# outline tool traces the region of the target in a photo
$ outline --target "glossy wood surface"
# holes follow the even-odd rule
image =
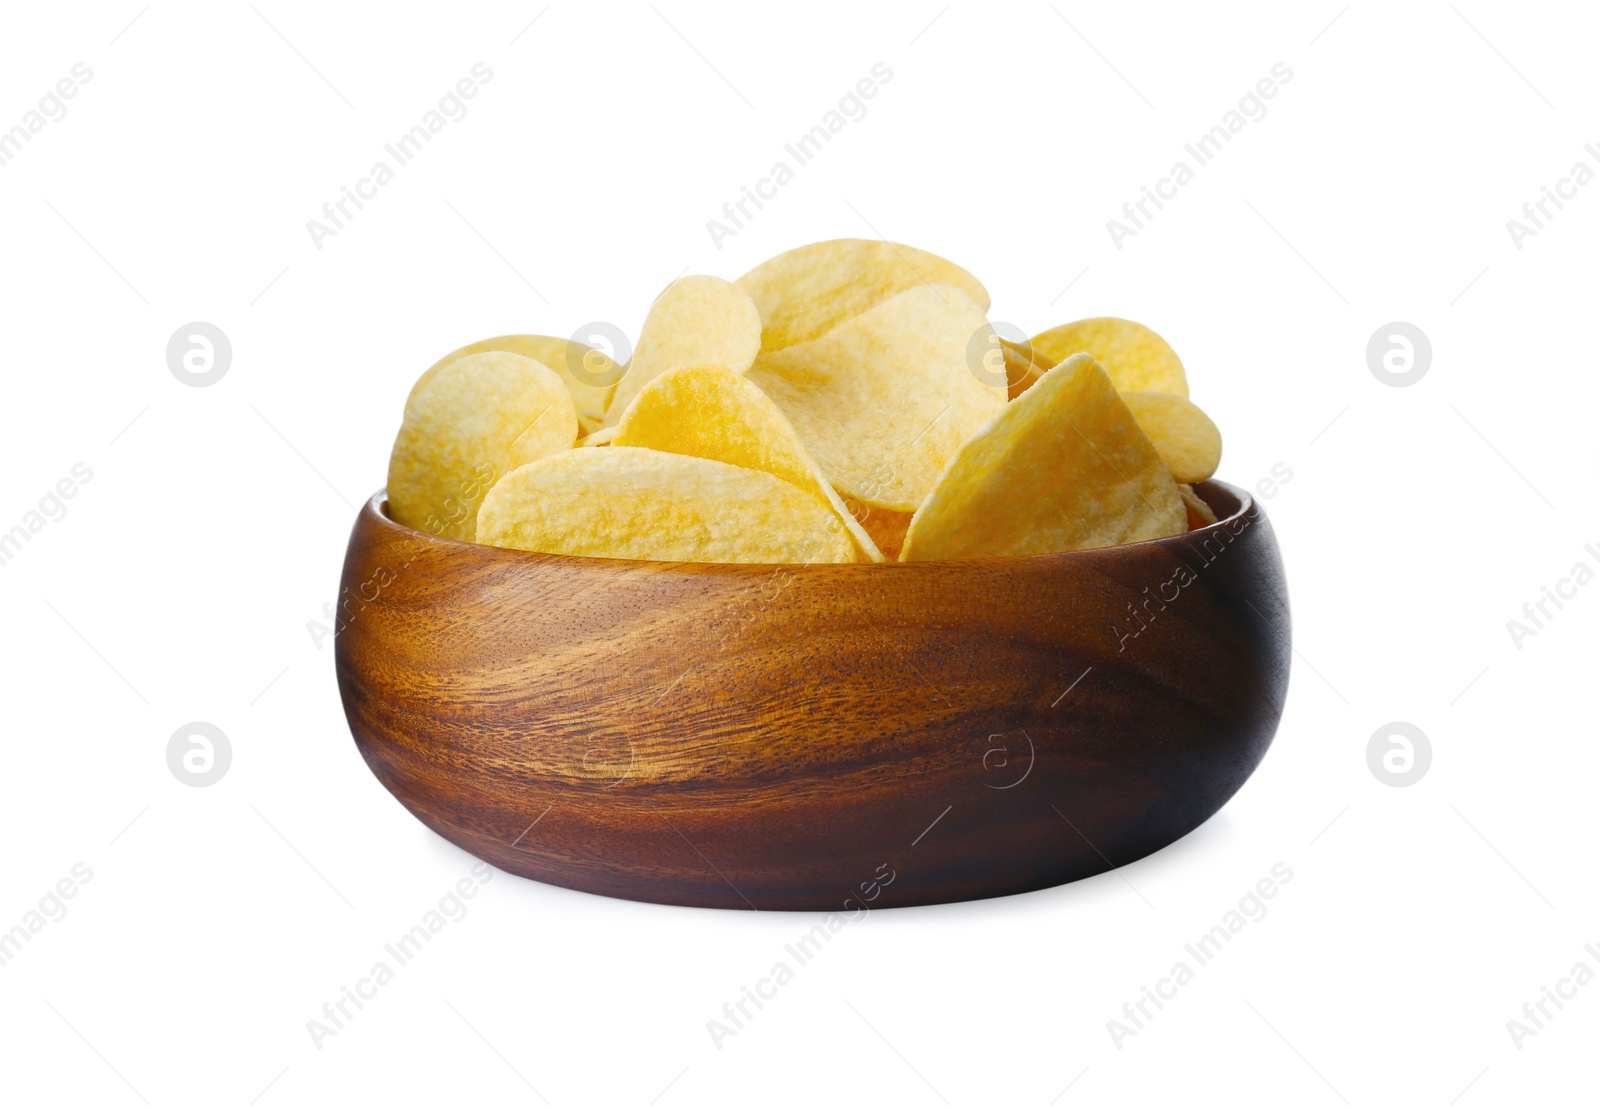
[[[1267,751],[1280,716],[1289,671],[1290,623],[1284,574],[1270,522],[1243,490],[1211,481],[1197,488],[1222,521],[1186,535],[1091,552],[940,563],[779,567],[636,562],[540,555],[430,538],[387,519],[381,492],[360,510],[345,559],[336,650],[338,682],[355,742],[378,779],[429,828],[499,868],[540,881],[612,896],[700,907],[849,911],[997,896],[1070,882],[1140,858],[1197,828],[1237,791]]]

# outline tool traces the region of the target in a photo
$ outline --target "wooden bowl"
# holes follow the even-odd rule
[[[1280,716],[1289,671],[1290,623],[1284,574],[1271,524],[1245,491],[1213,481],[1198,490],[1222,521],[1181,536],[1077,553],[912,564],[777,566],[648,562],[541,555],[434,538],[389,520],[381,491],[359,511],[344,564],[336,658],[339,687],[355,742],[378,779],[428,827],[500,869],[559,886],[649,902],[743,909],[854,911],[999,896],[1071,882],[1141,858],[1199,827],[1237,791],[1265,754]]]

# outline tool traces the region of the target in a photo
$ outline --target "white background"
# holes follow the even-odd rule
[[[80,61],[94,77],[0,172],[0,278],[5,344],[0,531],[15,525],[79,461],[94,477],[1,573],[7,762],[0,792],[0,930],[16,925],[78,861],[94,876],[0,973],[0,1099],[26,1106],[619,1105],[962,1105],[1509,1106],[1591,1099],[1600,985],[1588,985],[1519,1049],[1506,1025],[1598,943],[1593,682],[1600,585],[1589,585],[1519,648],[1505,626],[1597,544],[1593,318],[1600,183],[1587,186],[1518,250],[1505,224],[1600,141],[1593,13],[1533,4],[1014,5],[489,5],[350,9],[287,1],[9,6],[0,21],[0,127],[10,127]],[[877,915],[844,931],[738,1035],[715,1046],[705,1023],[770,968],[814,918],[631,905],[500,875],[338,1035],[315,1047],[306,1026],[475,863],[416,823],[371,777],[349,737],[333,680],[331,647],[307,630],[332,600],[354,507],[379,486],[408,384],[444,350],[506,331],[563,334],[596,319],[635,333],[652,296],[685,269],[733,278],[772,253],[819,238],[880,235],[942,253],[983,278],[1000,319],[1032,331],[1082,316],[1117,313],[1152,323],[1184,356],[1194,396],[1225,431],[1222,478],[1251,487],[1281,462],[1293,475],[1268,501],[1291,580],[1297,654],[1285,717],[1266,762],[1227,808],[1187,840],[1117,873],[1022,897]],[[880,61],[894,76],[855,121],[719,251],[705,226]],[[454,122],[319,251],[305,227],[479,61],[494,75]],[[1281,61],[1294,75],[1253,122],[1136,236],[1114,247],[1105,225]],[[1106,1026],[1280,860],[1294,880],[1136,1036],[1115,1044]],[[188,321],[211,321],[232,339],[231,369],[209,389],[182,385],[166,366],[167,339]],[[217,785],[197,790],[167,770],[168,736],[196,719],[227,733],[234,763]],[[1378,382],[1364,354],[1374,331],[1399,319],[1431,337],[1431,369],[1407,389]],[[1433,762],[1416,786],[1391,787],[1367,768],[1368,737],[1396,719],[1424,730]]]

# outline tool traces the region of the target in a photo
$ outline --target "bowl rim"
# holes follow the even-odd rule
[[[1232,527],[1236,522],[1257,516],[1258,505],[1249,491],[1214,478],[1191,484],[1201,499],[1211,504],[1205,493],[1209,486],[1237,500],[1237,508],[1214,523],[1173,535],[1104,547],[1014,556],[983,556],[958,559],[873,563],[763,563],[648,560],[536,552],[481,544],[430,534],[399,523],[387,511],[387,487],[380,488],[358,509],[358,518],[369,518],[380,527],[403,537],[497,561],[518,561],[533,566],[561,565],[618,569],[686,570],[702,573],[757,574],[780,570],[809,574],[855,573],[897,568],[903,573],[929,573],[928,568],[949,567],[1041,566],[1052,560],[1093,560],[1114,557],[1112,553],[1168,546],[1212,529],[1225,528],[1234,536],[1243,529]]]

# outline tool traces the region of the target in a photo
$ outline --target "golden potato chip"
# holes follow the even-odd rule
[[[583,447],[589,447],[606,446],[612,442],[616,434],[617,426],[614,425],[598,429],[581,438],[576,446]]]
[[[717,277],[693,275],[676,280],[654,302],[644,323],[628,369],[619,382],[608,406],[605,424],[614,424],[641,388],[660,373],[685,365],[718,365],[743,374],[750,366],[760,349],[761,319],[755,305],[742,289]]]
[[[1218,518],[1212,509],[1194,490],[1191,485],[1180,483],[1178,489],[1187,511],[1188,530],[1192,531],[1198,528],[1218,523]]]
[[[622,368],[601,351],[575,341],[540,335],[505,335],[482,340],[457,349],[440,359],[419,377],[411,392],[412,397],[444,366],[466,355],[497,351],[518,354],[541,363],[558,374],[572,393],[581,432],[590,433],[600,426],[615,384],[621,376]]]
[[[1005,387],[982,379],[968,352],[975,334],[990,327],[978,302],[956,287],[920,285],[899,293],[840,324],[824,336],[761,355],[747,376],[772,398],[794,426],[803,443],[839,492],[872,506],[913,512],[931,489],[941,469],[963,440],[1006,404]],[[979,350],[977,361],[986,361],[992,352]]]
[[[840,239],[810,244],[773,257],[738,279],[737,284],[751,296],[761,315],[763,350],[776,350],[822,336],[841,323],[906,290],[925,285],[955,286],[963,291],[986,312],[991,302],[984,286],[967,271],[932,253],[882,240]]]
[[[864,506],[865,514],[860,521],[861,525],[872,538],[887,561],[897,561],[913,514]]]
[[[640,447],[705,458],[770,473],[809,492],[828,503],[869,562],[885,561],[869,534],[855,520],[798,439],[793,427],[776,404],[745,376],[719,366],[695,366],[669,370],[646,384],[621,416],[613,442],[617,446]]]
[[[1216,426],[1202,410],[1184,397],[1162,392],[1126,392],[1122,398],[1171,470],[1175,480],[1181,483],[1192,483],[1205,480],[1214,474],[1220,461],[1222,447],[1220,433]]]
[[[1027,344],[1020,344],[1000,337],[1007,376],[1008,398],[1014,399],[1040,378],[1054,363]]]
[[[1167,342],[1145,325],[1119,318],[1099,317],[1064,324],[1034,336],[1030,342],[1033,349],[1054,365],[1079,352],[1088,352],[1102,365],[1119,391],[1158,391],[1188,397],[1188,389],[1182,363]]]
[[[1187,516],[1177,483],[1098,363],[1089,354],[1080,354],[1049,370],[1036,384],[962,443],[911,521],[900,557],[904,561],[1039,554],[1101,547],[1184,533]]]
[[[577,434],[577,415],[572,397],[559,375],[539,362],[510,352],[489,352],[464,356],[440,368],[410,397],[390,458],[387,491],[390,516],[402,525],[455,539],[473,541],[477,511],[483,498],[502,476],[525,463],[572,447]]]
[[[700,457],[613,445],[602,451],[574,449],[538,460],[503,476],[484,500],[477,516],[478,541],[496,546],[568,555],[675,561],[774,563],[855,562],[856,548],[825,501],[771,474]]]
[[[1018,384],[1031,375],[1034,368],[1026,347],[999,336],[1009,390],[1017,388]]]

